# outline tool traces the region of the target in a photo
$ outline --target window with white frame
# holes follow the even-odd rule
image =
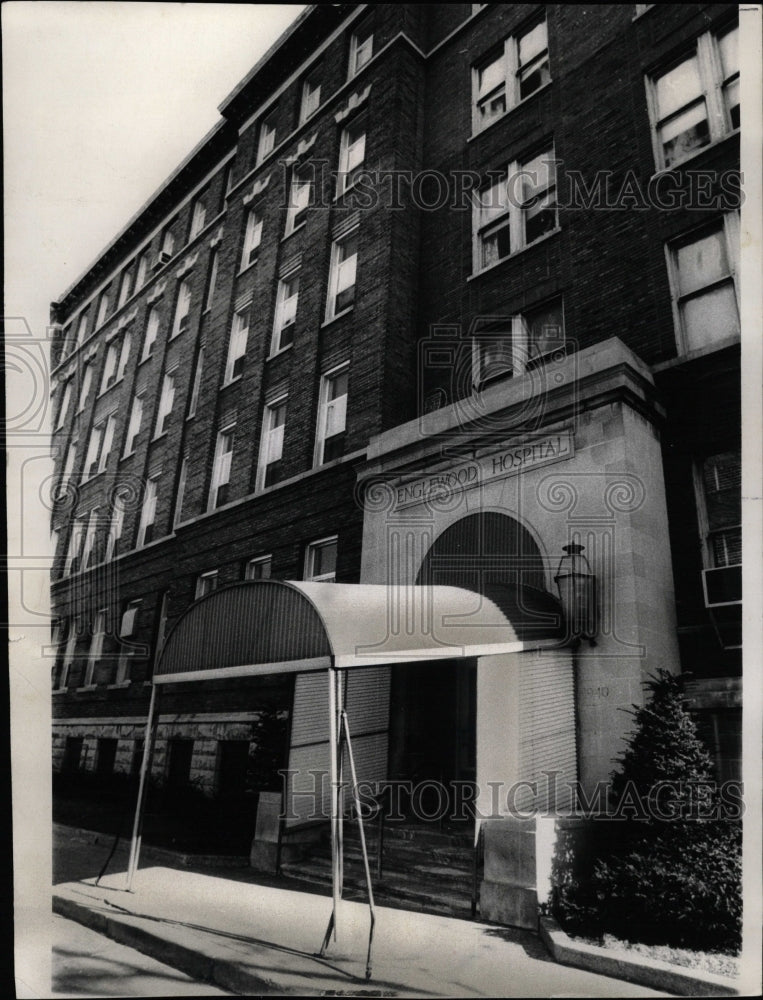
[[[63,469],[61,484],[63,487],[70,481],[73,471],[77,448],[76,442],[71,442],[68,447],[66,454],[66,458]]]
[[[116,415],[112,413],[107,418],[105,423],[98,461],[97,471],[100,473],[106,470],[113,445],[114,436],[116,427]]]
[[[212,570],[201,574],[197,577],[195,589],[195,599],[197,600],[210,594],[217,589],[219,574],[219,570]]]
[[[274,149],[276,140],[276,121],[277,113],[275,109],[264,117],[260,125],[257,156],[257,163],[262,162],[269,154]]]
[[[123,457],[127,457],[134,452],[137,438],[141,428],[143,409],[143,397],[139,395],[133,398],[133,401],[125,441]]]
[[[82,519],[77,518],[72,525],[66,559],[64,566],[64,575],[67,576],[78,572],[80,568],[80,557],[83,541],[85,529],[85,525]]]
[[[300,112],[300,124],[304,122],[314,114],[318,109],[320,105],[321,85],[320,69],[318,68],[309,73],[303,82]]]
[[[267,404],[264,409],[262,435],[258,468],[258,488],[262,489],[275,484],[281,479],[281,468],[287,408],[287,399],[285,396]]]
[[[335,581],[336,571],[338,536],[332,536],[311,543],[307,546],[305,564],[305,580],[317,582],[331,582]]]
[[[89,362],[84,367],[77,412],[82,413],[85,408],[92,383],[93,371],[93,363]]]
[[[208,505],[208,509],[212,510],[227,503],[230,497],[230,481],[235,431],[233,426],[226,428],[218,433],[212,472]]]
[[[108,313],[109,303],[109,299],[108,292],[104,291],[100,297],[96,322],[96,327],[100,327],[105,321]]]
[[[351,308],[354,304],[357,266],[358,242],[358,229],[355,229],[332,244],[326,316],[327,321]]]
[[[210,310],[214,299],[218,272],[219,256],[218,251],[214,250],[211,255],[210,260],[207,287],[204,309],[206,311]]]
[[[88,316],[86,312],[80,316],[77,331],[77,344],[83,343],[87,332]]]
[[[648,82],[649,101],[654,131],[657,168],[669,167],[699,149],[739,128],[739,89],[738,26],[719,32],[706,32],[698,37],[690,52],[663,72],[652,75]]]
[[[153,306],[149,311],[141,357],[141,361],[144,361],[151,357],[158,335],[160,322],[160,315],[157,307]]]
[[[312,171],[304,171],[294,170],[292,174],[287,212],[285,235],[289,235],[305,223],[312,197],[313,182]]]
[[[188,459],[185,455],[181,462],[175,499],[175,506],[173,518],[173,529],[182,522],[183,506],[187,480],[188,466]]]
[[[250,559],[246,564],[244,576],[246,580],[265,580],[270,579],[272,566],[272,555],[266,555]]]
[[[130,659],[135,648],[134,644],[129,641],[135,634],[137,626],[137,616],[143,601],[139,599],[135,599],[128,602],[122,614],[119,631],[120,647],[120,653],[116,671],[115,684],[126,684],[129,678],[129,669]]]
[[[69,625],[70,630],[67,640],[63,658],[57,681],[57,690],[64,690],[68,687],[68,683],[72,665],[75,655],[77,640],[76,630],[74,620]]]
[[[70,378],[64,385],[61,395],[61,401],[58,412],[55,429],[57,430],[63,427],[68,411],[70,404],[72,392],[72,384]]]
[[[230,337],[228,355],[226,364],[225,379],[226,384],[240,377],[243,372],[248,335],[248,313],[250,306],[234,313]]]
[[[82,474],[82,481],[85,482],[91,478],[97,473],[101,448],[105,427],[105,423],[93,424],[90,434]]]
[[[131,334],[128,328],[124,334],[120,343],[117,337],[109,343],[104,366],[101,387],[101,394],[122,380],[127,366],[131,344]]]
[[[98,531],[99,527],[99,508],[95,507],[91,511],[88,519],[81,560],[81,568],[84,570],[99,561]]]
[[[250,209],[247,214],[240,269],[244,270],[256,262],[262,237],[263,219],[261,211],[254,209]]]
[[[172,257],[174,250],[175,238],[174,233],[171,227],[168,227],[163,234],[159,258],[159,263],[165,263]]]
[[[736,450],[710,456],[703,460],[700,469],[701,493],[701,507],[700,511],[705,544],[704,560],[706,567],[713,568],[740,565],[742,560],[741,495],[741,452]]]
[[[728,213],[714,225],[697,230],[669,244],[668,253],[680,348],[685,352],[707,348],[727,338],[740,336],[737,278],[740,247],[739,221],[736,213]]]
[[[520,376],[537,361],[550,353],[564,348],[565,340],[562,298],[556,298],[505,319],[484,319],[477,328],[473,342],[473,382],[478,388],[495,379]]]
[[[145,283],[148,275],[149,253],[147,249],[139,255],[137,267],[135,287],[136,293]]]
[[[103,653],[103,647],[107,624],[107,609],[101,609],[96,615],[93,625],[91,640],[82,687],[88,687],[93,686],[95,668]]]
[[[198,198],[195,203],[192,214],[191,225],[189,240],[193,239],[204,227],[206,219],[206,202],[204,198]]]
[[[200,347],[197,355],[187,419],[194,417],[196,413],[199,398],[205,350],[203,345]]]
[[[158,473],[147,480],[146,484],[138,529],[137,546],[139,548],[150,543],[153,539],[155,530],[156,511],[158,490]]]
[[[271,354],[275,354],[289,346],[293,341],[299,290],[299,273],[297,269],[288,276],[281,279],[278,285]]]
[[[535,242],[558,227],[556,188],[556,167],[553,146],[540,154],[524,161],[515,161],[478,192],[475,202],[475,272],[484,269]]]
[[[123,499],[116,494],[113,498],[113,504],[111,517],[106,542],[105,558],[107,562],[120,554],[120,544],[122,537],[124,522],[124,516],[125,512]]]
[[[357,28],[350,37],[350,47],[348,73],[349,78],[355,76],[371,59],[373,52],[373,31],[371,23],[367,23]]]
[[[188,281],[184,280],[180,283],[178,291],[175,313],[171,337],[176,337],[187,329],[190,321],[190,315],[191,289]]]
[[[117,382],[121,381],[124,376],[127,366],[131,347],[132,337],[131,331],[128,327],[123,334],[117,369],[116,378]]]
[[[345,448],[346,415],[347,407],[349,365],[346,364],[323,375],[321,379],[316,439],[315,465],[320,465],[340,457],[344,454]]]
[[[342,131],[340,139],[340,146],[337,179],[337,193],[341,194],[354,184],[358,174],[362,170],[365,158],[366,136],[366,115],[360,115],[353,119]]]
[[[473,87],[474,99],[473,132],[479,132],[550,81],[550,71],[547,34],[547,26],[545,18],[516,35],[508,38],[473,68]]]
[[[158,438],[167,432],[169,420],[173,406],[175,390],[175,371],[164,374],[164,376],[161,395],[157,412],[156,424],[154,438]]]
[[[129,269],[123,273],[121,281],[118,302],[118,307],[121,307],[127,300],[130,296],[132,283],[132,275]]]

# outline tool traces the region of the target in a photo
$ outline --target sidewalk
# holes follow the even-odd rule
[[[430,997],[471,996],[506,997],[637,997],[666,995],[600,975],[555,964],[538,938],[525,932],[439,916],[377,907],[372,980],[364,978],[370,911],[365,903],[341,901],[337,937],[322,960],[317,956],[331,912],[331,900],[326,896],[238,881],[235,877],[201,874],[156,866],[138,870],[132,894],[127,892],[125,872],[105,876],[97,888],[93,879],[56,885],[53,910],[178,969],[198,980],[244,995],[320,995]]]

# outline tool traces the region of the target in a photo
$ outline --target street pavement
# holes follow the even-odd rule
[[[144,853],[132,893],[125,890],[126,844],[118,850],[98,887],[94,884],[112,845],[109,837],[91,845],[72,839],[71,831],[56,829],[54,892],[57,911],[100,931],[95,940],[102,944],[105,934],[128,946],[128,958],[117,958],[91,944],[78,949],[56,942],[60,970],[58,986],[83,985],[88,996],[135,996],[127,987],[141,989],[152,974],[166,991],[146,990],[152,995],[190,995],[188,981],[171,978],[178,973],[154,972],[132,963],[145,960],[134,948],[192,976],[196,995],[316,995],[430,997],[472,996],[505,997],[645,997],[665,994],[597,974],[555,964],[536,935],[521,931],[427,914],[377,907],[372,980],[364,978],[369,918],[368,907],[360,902],[341,901],[337,934],[323,959],[318,954],[332,905],[325,895],[295,891],[284,881],[261,885],[251,871],[237,870],[200,873],[152,861],[151,852]],[[123,960],[128,970],[122,978],[114,973]]]

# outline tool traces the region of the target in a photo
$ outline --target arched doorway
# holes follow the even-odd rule
[[[476,660],[456,659],[392,669],[390,752],[390,776],[415,782],[435,781],[447,785],[476,780]],[[531,634],[534,620],[548,630],[548,618],[557,609],[545,587],[545,570],[539,547],[528,530],[509,514],[489,511],[470,514],[451,525],[434,542],[423,561],[415,584],[456,586],[489,596],[500,605],[511,605],[513,622],[518,608]]]

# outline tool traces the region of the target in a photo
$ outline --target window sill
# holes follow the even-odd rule
[[[126,453],[119,459],[120,463],[134,456],[136,453],[135,449],[127,453]]]
[[[62,696],[68,693],[68,688],[57,688],[51,692],[53,697]]]
[[[330,325],[336,321],[346,316],[354,311],[354,305],[353,305],[325,319],[321,325],[321,329],[322,329]]]
[[[118,682],[106,685],[107,690],[111,690],[128,688],[131,682],[127,679],[126,681]]]
[[[168,431],[164,431],[160,434],[152,436],[151,442],[152,444],[165,438],[168,436]]]
[[[720,351],[741,344],[741,336],[725,337],[716,343],[703,348],[698,348],[687,352],[679,353],[676,357],[660,363],[651,366],[652,372],[662,372]]]
[[[122,376],[109,386],[100,390],[98,394],[97,399],[102,397],[122,383],[124,376]]]
[[[290,231],[284,234],[280,242],[283,243],[289,239],[298,232],[305,228],[306,224],[306,221],[304,221]]]
[[[293,347],[293,342],[276,351],[271,353],[265,360],[268,362],[280,356]]]
[[[554,237],[561,232],[561,227],[557,226],[555,229],[551,230],[531,243],[518,249],[513,253],[480,270],[473,273],[466,278],[467,282],[475,280],[516,258],[522,254],[538,246],[550,238]]]
[[[554,81],[551,80],[544,84],[531,94],[521,100],[506,111],[500,116],[496,118],[483,128],[477,131],[473,131],[471,135],[467,137],[467,143],[473,142],[498,124],[505,121],[514,112],[525,105],[538,95],[542,93],[552,86]]]
[[[75,692],[88,692],[93,691],[97,689],[98,685],[93,684],[82,686],[75,688]]]
[[[220,387],[220,391],[242,380],[243,375],[239,374],[223,382]]]
[[[692,162],[716,147],[726,142],[733,137],[740,135],[741,130],[739,128],[731,130],[723,136],[696,150],[680,160],[666,167],[659,167],[650,179],[650,182],[666,174],[683,169],[685,165]]]
[[[248,271],[257,265],[259,258],[257,258],[245,266],[240,268],[235,277],[237,279],[244,275]],[[211,307],[208,307],[205,312],[211,311]]]
[[[140,358],[138,362],[138,368],[144,364],[149,361],[153,359],[153,354],[152,353]]]

